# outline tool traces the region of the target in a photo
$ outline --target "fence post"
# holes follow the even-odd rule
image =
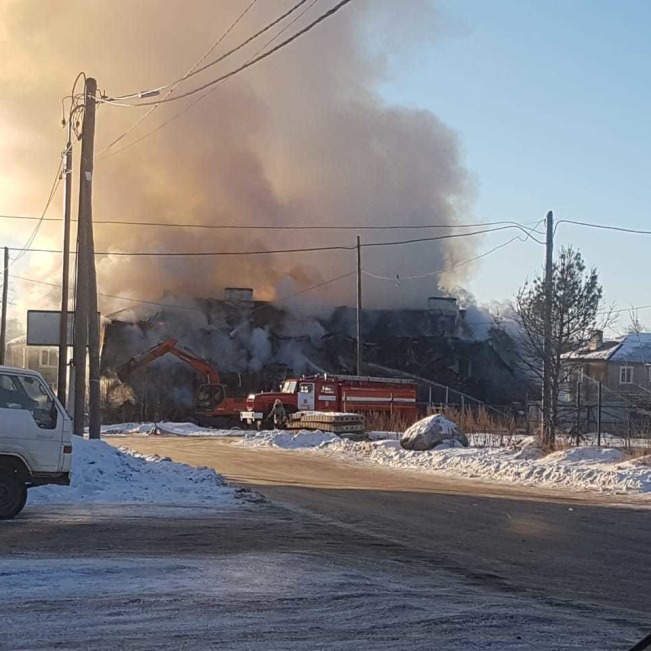
[[[602,383],[603,382],[599,381],[598,386],[598,398],[597,421],[597,446],[601,448],[602,423]]]

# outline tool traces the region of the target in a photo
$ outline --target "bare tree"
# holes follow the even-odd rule
[[[558,409],[560,393],[570,371],[569,366],[564,361],[564,355],[586,346],[594,331],[606,327],[610,319],[609,314],[601,315],[602,290],[596,269],[587,270],[580,252],[570,247],[563,247],[553,265],[552,350],[551,383],[552,399],[549,428],[549,439],[543,443],[553,447],[558,417]],[[518,292],[514,305],[516,317],[522,332],[522,361],[542,382],[545,300],[544,276],[540,275],[531,281],[527,281]]]

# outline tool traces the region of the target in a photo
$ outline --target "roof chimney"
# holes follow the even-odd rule
[[[593,352],[598,350],[602,347],[603,343],[603,330],[595,330],[592,334],[589,344],[589,351]]]
[[[456,315],[458,310],[457,305],[457,299],[453,297],[441,297],[433,296],[428,298],[428,311],[440,314]]]
[[[226,287],[224,290],[224,296],[225,300],[230,301],[238,302],[247,301],[253,301],[253,288],[248,288]]]

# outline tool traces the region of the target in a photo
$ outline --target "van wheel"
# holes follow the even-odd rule
[[[0,471],[0,519],[11,519],[21,512],[26,503],[27,497],[27,490],[25,484],[14,472]]]

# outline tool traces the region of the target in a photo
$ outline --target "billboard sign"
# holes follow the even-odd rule
[[[60,311],[48,310],[29,310],[27,313],[27,329],[26,344],[29,346],[59,346]],[[73,343],[74,312],[69,312],[67,326],[67,345],[72,347]],[[100,316],[98,312],[98,321]]]

